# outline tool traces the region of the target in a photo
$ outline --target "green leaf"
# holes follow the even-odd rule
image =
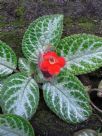
[[[22,41],[23,46],[23,48],[22,46],[23,52],[24,54],[27,59],[36,63],[38,62],[39,56],[42,53],[49,47],[46,46],[51,45],[57,45],[61,37],[63,25],[63,15],[55,14],[57,15],[51,15],[43,16],[39,18],[32,23],[30,25],[23,38],[23,43]]]
[[[5,45],[7,44],[1,41],[0,42],[0,77],[6,76],[10,74],[16,69],[17,63],[17,59],[15,54],[11,48],[7,45]]]
[[[1,91],[3,84],[1,80],[0,81],[0,91]]]
[[[0,79],[0,106],[2,102],[1,98],[2,94],[1,96],[1,90],[3,86],[3,83]]]
[[[34,79],[35,79],[37,83],[41,83],[42,84],[46,82],[47,81],[49,80],[47,79],[46,79],[41,71],[37,65],[36,66],[34,70]]]
[[[28,76],[31,75],[29,76],[34,75],[34,79],[36,79],[36,82],[41,83],[45,82],[45,79],[42,73],[38,67],[38,66],[33,63],[28,61],[27,59],[23,58],[19,58],[18,64],[19,62],[18,66],[19,64],[19,70],[23,72],[27,73]]]
[[[64,56],[66,59],[67,60],[66,69],[73,73],[77,75],[87,73],[95,70],[102,66],[102,38],[93,35],[85,34],[78,34],[70,36],[69,36],[61,40],[60,44],[57,48],[57,52],[61,55],[65,55]]]
[[[88,129],[85,129],[81,130],[75,133],[74,136],[98,136],[98,133],[94,130]]]
[[[34,79],[32,77],[28,77],[25,73],[19,73],[12,75],[9,77],[8,77],[3,86],[2,91],[2,102],[3,100],[2,108],[4,113],[9,113],[19,115],[27,119],[30,119],[32,116],[36,111],[38,105],[39,99],[39,91],[38,86]]]
[[[4,77],[0,78],[0,105],[2,105],[2,90],[4,83],[7,78],[8,77]]]
[[[0,79],[0,105],[1,103],[1,90],[3,86],[3,83]]]
[[[72,123],[78,123],[83,121],[87,119],[90,115],[92,111],[91,110],[91,106],[89,104],[89,98],[87,92],[86,93],[85,88],[81,83],[75,76],[65,72],[61,72],[59,76],[58,76],[56,81],[52,82],[45,83],[43,87],[44,98],[49,108],[57,115],[62,119],[67,122]]]
[[[0,136],[35,136],[34,131],[32,127],[29,122],[28,122],[24,119],[18,116],[14,115],[13,115],[7,114],[9,115],[0,115]]]
[[[29,75],[33,74],[34,72],[35,67],[34,64],[33,64],[26,59],[24,58],[19,58],[18,64],[20,71],[22,71],[28,74]]]

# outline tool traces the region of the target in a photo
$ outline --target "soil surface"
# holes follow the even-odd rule
[[[94,34],[100,36],[102,36],[102,0],[0,0],[0,39],[2,40],[12,47],[16,53],[18,57],[22,56],[21,44],[23,35],[26,29],[31,22],[40,16],[48,14],[60,13],[64,14],[64,25],[63,36],[79,33],[87,33]],[[91,128],[97,130],[101,130],[102,128],[102,123],[100,120],[100,116],[102,119],[102,115],[101,115],[96,111],[95,110],[90,118],[81,124],[73,125],[68,124],[61,120],[53,113],[48,108],[45,103],[42,95],[42,91],[40,91],[40,101],[38,109],[36,113],[32,119],[31,120],[32,125],[34,128],[36,136],[72,136],[74,132],[84,128]],[[101,81],[102,77],[102,68],[100,68],[100,69],[96,71],[89,74],[79,76],[79,78],[83,83],[85,85],[93,88],[97,88],[100,81]]]

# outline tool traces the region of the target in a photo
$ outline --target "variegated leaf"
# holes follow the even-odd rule
[[[45,79],[42,73],[39,69],[38,66],[33,63],[28,61],[27,59],[23,58],[19,58],[19,62],[18,60],[19,64],[18,63],[19,67],[19,70],[24,72],[28,74],[29,75],[35,74],[34,75],[34,77],[38,83],[42,83],[46,80]]]
[[[25,72],[29,75],[33,74],[34,72],[35,67],[33,63],[28,61],[27,59],[23,58],[19,58],[18,64],[19,68],[20,71],[24,71]]]
[[[8,77],[3,86],[2,91],[2,103],[3,101],[2,108],[4,113],[10,113],[14,114],[19,115],[27,119],[30,119],[32,116],[36,111],[38,105],[39,99],[39,91],[38,86],[34,79],[32,77],[28,77],[25,73],[18,73],[13,75],[12,75],[9,77]]]
[[[44,98],[49,108],[57,115],[62,119],[67,122],[72,123],[76,123],[81,122],[87,119],[90,115],[92,111],[91,112],[91,108],[89,104],[89,98],[87,92],[86,92],[84,87],[78,79],[74,76],[70,74],[65,72],[61,72],[59,76],[57,77],[57,81],[45,83],[43,87]]]
[[[87,73],[95,70],[102,66],[102,38],[92,35],[86,34],[75,34],[77,35],[73,35],[65,38],[61,40],[60,44],[57,48],[58,53],[64,55],[67,61],[66,67],[67,69],[68,70],[73,73],[77,75],[80,74]]]
[[[89,129],[85,129],[81,130],[75,133],[74,136],[98,136],[98,133],[96,131]]]
[[[23,43],[22,41],[23,46],[23,48],[22,46],[23,52],[24,54],[27,59],[36,63],[37,63],[37,62],[39,58],[39,54],[40,54],[45,51],[48,47],[48,45],[57,45],[61,37],[63,25],[63,15],[55,14],[57,15],[51,15],[43,16],[39,18],[32,23],[30,25],[23,38]]]
[[[0,92],[1,90],[1,89],[3,85],[2,81],[0,79]]]
[[[7,45],[5,45],[7,44],[1,41],[0,42],[0,77],[2,77],[10,74],[16,69],[17,61],[16,56],[12,49]]]
[[[0,106],[2,101],[1,98],[2,94],[1,96],[1,90],[3,86],[3,83],[0,79]]]
[[[18,116],[10,114],[6,115],[0,115],[0,136],[35,136],[34,131],[32,127],[29,122],[28,122],[22,118]]]
[[[41,71],[38,66],[36,66],[34,72],[34,77],[37,83],[45,83],[47,80],[44,76],[42,72]]]

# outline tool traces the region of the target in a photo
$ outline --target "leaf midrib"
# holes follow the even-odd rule
[[[23,89],[19,91],[21,92],[22,92],[21,98],[20,96],[19,98],[19,102],[22,103],[24,94],[25,92],[25,90],[30,81],[31,81],[32,77],[31,76],[28,80],[27,78],[27,82],[25,84]],[[20,94],[21,94],[21,93],[20,92]],[[17,101],[17,103],[18,103],[18,102]]]
[[[73,55],[72,59],[69,59],[69,63],[70,62],[74,60],[78,59],[89,56],[93,56],[93,55],[98,53],[102,53],[102,51],[94,52],[96,51],[92,52],[92,55],[91,53],[90,55],[91,52],[88,52],[88,54],[84,54],[84,52],[81,56],[80,53],[78,56],[76,55],[77,56]],[[79,57],[79,55],[80,55],[80,56]]]
[[[59,88],[54,84],[50,82],[55,88],[56,88],[68,99],[67,95],[62,91],[61,90],[60,88]]]
[[[15,69],[7,65],[5,65],[5,64],[0,62],[0,65],[2,65],[14,71]]]

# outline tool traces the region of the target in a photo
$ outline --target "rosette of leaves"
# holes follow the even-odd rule
[[[85,34],[79,34],[68,36],[63,39],[61,39],[62,32],[63,28],[63,15],[56,14],[58,15],[51,15],[43,16],[37,19],[31,23],[24,35],[22,43],[22,50],[24,54],[25,58],[20,58],[18,62],[19,70],[17,73],[17,59],[15,54],[10,47],[3,42],[0,42],[0,77],[5,77],[10,75],[5,81],[2,87],[1,91],[2,109],[4,113],[14,114],[24,117],[22,118],[30,119],[35,112],[38,106],[39,100],[39,83],[37,82],[43,83],[42,88],[45,102],[52,111],[58,116],[65,121],[69,123],[78,123],[83,121],[87,119],[91,115],[92,111],[90,105],[90,101],[87,93],[85,88],[75,75],[87,73],[95,70],[102,66],[102,38],[93,35]],[[60,74],[49,79],[46,78],[40,70],[39,67],[40,54],[42,54],[48,50],[51,50],[52,47],[57,53],[65,58],[66,62],[65,67],[61,70]]]

